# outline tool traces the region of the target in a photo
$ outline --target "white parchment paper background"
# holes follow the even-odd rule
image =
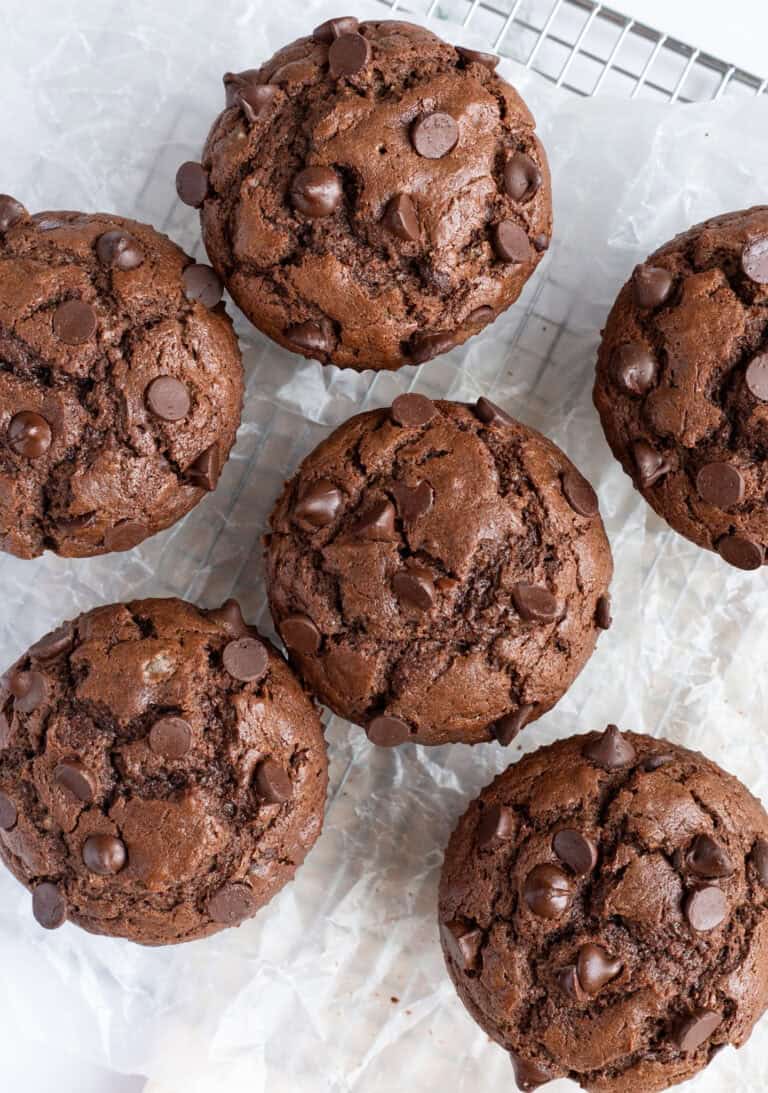
[[[638,497],[611,458],[591,404],[592,369],[599,330],[616,291],[639,258],[694,220],[768,199],[768,101],[737,100],[697,107],[658,107],[638,102],[577,100],[506,63],[501,70],[521,87],[536,112],[555,178],[556,242],[520,302],[480,338],[421,369],[374,377],[323,369],[268,344],[239,317],[248,391],[238,443],[218,489],[181,524],[128,554],[87,561],[0,559],[0,663],[9,662],[58,620],[103,602],[138,596],[178,594],[210,607],[235,593],[249,618],[271,630],[263,593],[260,536],[281,481],[329,430],[359,408],[385,404],[406,388],[463,400],[488,395],[560,443],[598,488],[615,556],[615,625],[557,710],[524,733],[519,747],[376,750],[344,722],[328,724],[332,775],[325,834],[290,888],[243,928],[180,948],[149,950],[85,934],[69,925],[50,935],[35,926],[27,893],[6,874],[0,875],[0,1047],[6,1057],[25,1043],[46,1054],[73,1054],[122,1074],[147,1074],[152,1093],[235,1091],[282,1093],[499,1092],[513,1089],[510,1064],[465,1015],[444,973],[435,926],[435,895],[442,850],[455,820],[474,794],[521,751],[612,720],[702,748],[768,801],[766,690],[768,573],[740,574],[666,530]],[[11,192],[29,207],[113,211],[152,222],[200,256],[197,216],[174,199],[177,164],[197,155],[211,119],[223,101],[222,72],[251,67],[340,8],[289,0],[119,0],[2,0],[0,22],[0,191]],[[694,1084],[699,1093],[768,1089],[768,1019],[740,1054],[728,1049]],[[446,22],[433,24],[448,38],[484,46]],[[351,3],[348,10],[382,18],[383,6]]]

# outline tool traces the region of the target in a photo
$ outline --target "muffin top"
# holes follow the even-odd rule
[[[599,355],[595,399],[610,446],[647,501],[676,530],[700,546],[717,551],[729,564],[745,569],[758,569],[765,561],[768,532],[768,205],[707,220],[675,238],[638,267],[622,290],[609,317]]]
[[[398,396],[391,408],[360,414],[347,421],[307,457],[275,505],[267,551],[267,579],[272,614],[292,660],[311,690],[335,712],[363,725],[375,744],[510,741],[525,724],[544,713],[560,698],[592,653],[599,630],[611,624],[607,593],[613,566],[594,491],[558,447],[483,398],[473,407],[411,394]]]
[[[95,933],[119,936],[147,944],[175,943],[204,936],[248,918],[291,878],[321,830],[327,778],[325,747],[318,713],[281,656],[244,621],[235,601],[207,612],[177,599],[157,599],[97,608],[62,626],[36,643],[3,677],[0,693],[0,857],[32,894],[32,912],[43,927],[54,928],[67,919]]]
[[[152,227],[110,215],[51,212],[30,216],[12,197],[0,197],[0,547],[25,559],[49,549],[66,556],[83,556],[128,549],[183,516],[214,486],[236,436],[242,401],[242,368],[238,345],[221,301],[221,283],[211,267],[199,265]]]
[[[768,1004],[768,815],[742,784],[701,755],[665,741],[609,728],[605,732],[572,737],[529,755],[500,775],[470,806],[450,839],[441,879],[439,905],[441,937],[449,972],[465,1005],[484,1030],[511,1053],[519,1089],[532,1090],[556,1078],[568,1077],[594,1093],[653,1093],[693,1076],[726,1044],[742,1045]]]
[[[344,367],[386,369],[424,361],[466,340],[516,299],[550,241],[551,197],[547,159],[534,133],[534,120],[516,91],[494,73],[499,58],[448,45],[425,29],[402,22],[363,22],[350,17],[330,21],[282,50],[259,68],[225,76],[226,108],[212,126],[201,164],[184,163],[176,181],[182,199],[200,208],[207,254],[241,308],[262,331],[293,351]]]

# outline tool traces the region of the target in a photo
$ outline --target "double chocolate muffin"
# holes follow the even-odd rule
[[[226,106],[213,125],[200,163],[183,163],[176,180],[181,200],[199,209],[208,256],[237,303],[257,327],[286,348],[322,361],[356,369],[391,369],[428,360],[475,335],[516,299],[550,242],[551,196],[547,158],[534,132],[534,120],[518,93],[495,74],[498,57],[448,45],[424,28],[393,21],[362,22],[348,16],[328,21],[256,69],[225,75]]]
[[[293,662],[310,689],[338,715],[364,725],[370,739],[378,744],[510,741],[525,724],[541,716],[560,699],[592,653],[598,634],[610,625],[608,590],[613,565],[594,491],[558,447],[483,398],[472,406],[405,393],[391,407],[353,416],[308,456],[284,490],[272,514],[267,553],[267,581],[272,615]]]
[[[768,205],[711,219],[675,238],[638,266],[620,294],[609,317],[600,350],[594,398],[611,448],[650,505],[677,531],[700,546],[717,551],[727,563],[746,570],[758,569],[765,563],[768,538]]]
[[[12,198],[0,194],[0,486],[0,549],[28,559],[49,549],[67,557],[126,550],[178,520],[214,488],[239,426],[243,383],[239,347],[221,302],[222,283],[210,267],[197,264],[152,227],[110,215],[55,212],[31,216]]]
[[[32,911],[42,927],[55,928],[68,919],[91,932],[122,937],[146,944],[179,943],[208,935],[249,918],[291,879],[321,831],[327,780],[326,752],[318,713],[281,656],[245,622],[234,600],[216,610],[202,611],[176,598],[110,605],[85,614],[41,639],[4,675],[0,692],[0,858],[32,893]]]
[[[759,802],[734,778],[701,755],[663,740],[618,731],[611,725],[604,733],[573,737],[536,751],[499,776],[469,807],[452,836],[446,852],[439,897],[440,935],[449,972],[466,1008],[485,1031],[510,1053],[519,1089],[529,1091],[566,1076],[593,1093],[654,1093],[694,1076],[725,1044],[742,1045],[768,1004],[768,817]]]

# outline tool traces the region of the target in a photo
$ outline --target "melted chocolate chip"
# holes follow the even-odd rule
[[[615,725],[609,724],[603,734],[591,738],[584,746],[581,755],[607,770],[619,769],[630,765],[636,761],[636,752],[631,743],[623,737]]]
[[[119,229],[115,229],[102,234],[97,240],[95,248],[97,257],[101,265],[109,269],[113,269],[125,272],[133,270],[141,266],[144,261],[144,252],[135,237],[126,231]]]
[[[81,300],[73,299],[60,304],[54,313],[53,318],[53,330],[58,339],[68,345],[80,345],[91,339],[96,331],[97,323],[96,314],[90,305]]]
[[[434,501],[434,491],[429,483],[423,480],[413,488],[401,483],[392,483],[390,491],[394,498],[399,516],[405,523],[412,523],[417,519],[431,511]]]
[[[685,900],[684,907],[685,915],[692,929],[697,932],[709,932],[721,924],[727,915],[727,902],[724,894],[720,888],[713,886],[707,886],[696,889],[689,893]]]
[[[647,488],[653,485],[668,473],[671,468],[665,457],[654,449],[647,441],[641,439],[634,442],[632,450],[635,464],[641,486]]]
[[[499,805],[494,805],[484,809],[476,830],[476,840],[479,847],[486,847],[500,841],[506,841],[514,838],[517,832],[517,822],[515,814],[511,808]]]
[[[223,294],[223,284],[217,273],[208,264],[194,263],[185,268],[182,275],[182,283],[185,296],[191,302],[198,302],[209,309],[213,308],[221,301]]]
[[[595,620],[596,626],[600,629],[605,630],[609,630],[613,622],[611,610],[611,600],[609,595],[604,595],[598,598],[596,607]]]
[[[126,518],[105,531],[103,539],[104,545],[109,552],[122,552],[132,549],[140,543],[147,537],[149,530],[143,522]]]
[[[29,652],[30,657],[39,661],[46,661],[54,658],[71,649],[75,639],[74,629],[71,623],[65,622],[30,647]]]
[[[310,219],[324,218],[331,215],[341,203],[343,198],[343,190],[339,176],[333,168],[324,166],[310,166],[299,172],[294,179],[291,188],[291,196],[293,207]]]
[[[424,426],[432,420],[437,412],[435,404],[428,397],[415,393],[405,393],[396,397],[392,404],[391,411],[391,416],[394,423],[404,428],[419,428]]]
[[[227,926],[235,926],[253,914],[255,908],[251,889],[248,885],[239,883],[226,883],[215,892],[209,899],[207,905],[208,913],[214,922]]]
[[[39,707],[45,699],[47,691],[45,677],[39,672],[32,670],[30,671],[13,671],[8,679],[7,685],[14,699],[14,711],[20,713],[31,713]]]
[[[561,479],[563,494],[573,510],[583,517],[591,518],[598,514],[599,508],[597,494],[589,482],[578,472],[572,469],[564,472]]]
[[[235,102],[240,108],[248,123],[253,125],[268,113],[280,94],[280,89],[273,85],[255,85],[248,84],[238,89],[236,95]]]
[[[695,838],[686,855],[685,862],[689,871],[705,879],[721,878],[729,876],[734,872],[734,865],[724,848],[709,835],[703,834]]]
[[[28,217],[27,209],[8,194],[0,194],[0,234],[7,232],[9,228]]]
[[[308,616],[300,614],[294,614],[285,618],[280,625],[281,636],[287,648],[292,651],[305,655],[314,655],[319,651],[322,639],[319,630]]]
[[[478,967],[480,950],[483,938],[481,930],[462,921],[454,921],[441,925],[441,933],[445,947],[456,965],[464,971],[474,970]]]
[[[208,194],[208,174],[199,162],[187,161],[179,167],[176,177],[176,187],[177,193],[182,202],[194,208],[201,208]]]
[[[330,73],[333,78],[337,79],[356,75],[367,67],[371,59],[371,46],[368,40],[362,35],[356,32],[343,34],[335,39],[330,46],[328,56]]]
[[[122,840],[114,836],[103,834],[88,836],[83,845],[82,852],[83,862],[88,870],[100,876],[110,876],[119,873],[127,862],[127,853],[125,845]]]
[[[355,33],[359,25],[358,19],[354,17],[338,17],[340,18],[330,19],[315,28],[312,35],[315,39],[329,44],[343,35]]]
[[[577,875],[581,876],[589,874],[594,868],[597,861],[597,848],[592,840],[580,832],[574,829],[566,828],[556,832],[552,842],[552,848],[561,862]]]
[[[507,425],[514,424],[514,419],[504,410],[486,398],[481,396],[477,401],[474,408],[475,413],[480,421],[487,425]]]
[[[94,798],[94,781],[92,775],[81,761],[73,758],[60,761],[54,769],[53,780],[55,784],[82,803],[91,803]]]
[[[392,579],[392,589],[401,606],[412,608],[421,611],[427,611],[433,606],[435,598],[435,588],[432,575],[429,570],[419,567],[413,567],[397,572]]]
[[[548,589],[544,587],[522,582],[513,586],[511,593],[513,604],[520,617],[526,621],[532,621],[546,623],[554,621],[562,616],[561,608],[556,599]]]
[[[702,500],[722,510],[730,509],[742,503],[745,493],[745,481],[740,471],[734,465],[724,462],[713,462],[705,465],[699,470],[696,479],[697,490]]]
[[[354,526],[354,532],[357,537],[373,541],[395,541],[398,537],[395,525],[395,508],[388,500],[379,500],[366,510]]]
[[[521,1093],[532,1093],[541,1086],[553,1080],[553,1074],[540,1065],[525,1059],[510,1051],[510,1058],[513,1068],[516,1083]]]
[[[251,636],[247,636],[236,639],[225,646],[222,653],[222,662],[225,669],[231,677],[240,681],[247,682],[260,681],[266,674],[268,667],[269,659],[267,649],[261,641]]]
[[[186,470],[186,476],[191,485],[210,491],[215,488],[219,473],[219,455],[216,443],[204,450]]]
[[[614,381],[621,390],[630,395],[641,397],[654,387],[658,378],[658,362],[652,353],[642,345],[635,343],[625,343],[613,351],[610,360],[610,368]]]
[[[723,1018],[722,1013],[702,1008],[697,1008],[678,1024],[671,1035],[672,1042],[683,1052],[688,1053],[694,1052],[707,1041],[712,1034],[722,1023]]]
[[[516,711],[497,720],[491,728],[492,736],[503,746],[508,746],[512,741],[531,719],[536,708],[535,704],[522,704]]]
[[[660,267],[655,267],[647,265],[640,265],[635,269],[632,279],[632,291],[635,303],[642,309],[654,309],[659,307],[667,301],[672,291],[674,284],[674,275],[669,271]]]
[[[760,353],[751,360],[745,372],[745,382],[748,389],[755,398],[762,402],[768,401],[768,353]]]
[[[534,867],[526,878],[523,887],[523,897],[530,910],[539,917],[554,919],[560,917],[569,906],[572,896],[572,887],[568,876],[558,867],[548,864],[542,864]]]
[[[579,982],[583,990],[590,995],[596,995],[606,984],[614,979],[621,973],[623,966],[621,961],[612,958],[604,948],[595,944],[588,943],[581,947],[577,957],[576,970]]]
[[[400,718],[387,715],[382,715],[373,719],[366,727],[366,732],[370,741],[378,746],[391,747],[404,743],[410,737],[410,730],[408,724]]]
[[[448,114],[441,111],[423,115],[415,121],[411,127],[410,134],[411,142],[415,150],[420,156],[430,159],[440,159],[452,151],[459,140],[459,130],[456,121]]]
[[[764,557],[764,549],[762,545],[744,536],[736,534],[729,534],[719,539],[717,543],[716,548],[721,557],[732,566],[745,570],[757,570],[763,565]]]
[[[319,479],[306,488],[294,506],[292,515],[294,522],[310,529],[322,528],[332,523],[343,506],[343,496],[340,490],[328,479]]]
[[[455,345],[455,334],[449,331],[439,331],[429,333],[417,334],[411,340],[409,348],[410,361],[414,364],[422,364],[443,353],[450,351]]]
[[[258,764],[254,775],[253,784],[254,790],[259,798],[266,804],[281,804],[292,797],[293,786],[289,775],[278,762],[272,759],[267,759]]]
[[[525,203],[531,200],[541,186],[542,180],[542,173],[531,157],[521,152],[517,152],[505,164],[503,175],[504,189],[508,196],[519,203]]]
[[[187,415],[191,407],[191,400],[189,392],[185,384],[172,376],[164,375],[158,377],[149,383],[145,391],[145,399],[148,409],[157,417],[165,421],[174,422],[184,419]]]
[[[497,55],[470,49],[465,47],[457,46],[456,51],[466,64],[478,64],[486,68],[491,71],[495,71],[499,63],[500,59]]]
[[[416,208],[412,199],[408,194],[401,193],[394,196],[388,203],[383,219],[383,223],[386,228],[400,239],[410,242],[418,240],[420,235],[419,223]]]
[[[502,262],[518,264],[530,261],[531,257],[531,248],[527,233],[520,225],[508,220],[495,225],[492,232],[492,241],[495,253]]]
[[[54,929],[60,927],[66,919],[66,902],[63,894],[56,884],[49,882],[43,882],[36,885],[32,894],[32,900],[33,914],[38,923],[45,929]]]
[[[53,439],[51,426],[43,416],[31,411],[23,411],[13,416],[8,426],[7,434],[9,447],[18,455],[27,459],[39,459],[49,450]]]
[[[301,350],[305,350],[312,354],[326,354],[333,348],[333,330],[329,322],[306,321],[292,326],[285,330],[285,339]]]
[[[156,721],[151,728],[148,739],[150,748],[153,753],[166,759],[173,760],[181,759],[189,752],[192,741],[192,731],[189,723],[180,717],[169,716]]]

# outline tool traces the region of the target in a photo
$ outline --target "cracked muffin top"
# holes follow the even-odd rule
[[[363,22],[347,17],[331,20],[281,51],[259,68],[225,75],[226,107],[213,125],[200,163],[183,163],[177,177],[177,192],[186,203],[199,208],[208,256],[238,304],[259,329],[293,352],[352,369],[395,369],[406,363],[420,363],[459,344],[482,329],[515,300],[550,242],[551,194],[547,158],[534,132],[534,119],[516,91],[495,74],[498,57],[451,46],[423,28],[398,21]]]
[[[613,565],[594,491],[559,448],[482,397],[474,407],[405,393],[388,408],[360,414],[347,421],[307,457],[274,506],[267,548],[267,582],[273,617],[294,664],[313,693],[338,714],[362,725],[376,744],[510,741],[524,725],[542,715],[559,700],[591,655],[599,632],[611,625],[607,592]]]
[[[446,852],[439,895],[440,933],[449,973],[471,1016],[510,1053],[519,1090],[529,1091],[566,1076],[593,1093],[654,1093],[694,1076],[725,1044],[742,1045],[768,1004],[768,815],[741,783],[701,755],[663,740],[619,731],[612,725],[605,732],[572,737],[531,754],[499,776],[468,808],[452,836]]]
[[[608,320],[600,350],[594,398],[611,448],[648,502],[674,529],[698,545],[718,552],[725,561],[744,570],[758,569],[765,563],[768,544],[768,231],[768,205],[718,217],[693,227],[662,247],[638,267],[620,293]]]
[[[291,879],[321,831],[327,780],[325,745],[318,713],[279,653],[244,621],[235,601],[205,612],[176,598],[110,605],[90,611],[39,640],[3,677],[0,692],[0,858],[32,892],[32,911],[42,927],[55,928],[68,919],[91,932],[122,937],[145,944],[177,943],[205,936],[249,918]]]
[[[65,556],[85,556],[128,549],[179,519],[214,488],[239,426],[242,397],[242,369],[239,348],[221,301],[222,285],[211,267],[196,264],[171,241],[147,225],[109,215],[53,211],[30,216],[13,198],[0,194],[0,547],[28,559],[48,549]]]

